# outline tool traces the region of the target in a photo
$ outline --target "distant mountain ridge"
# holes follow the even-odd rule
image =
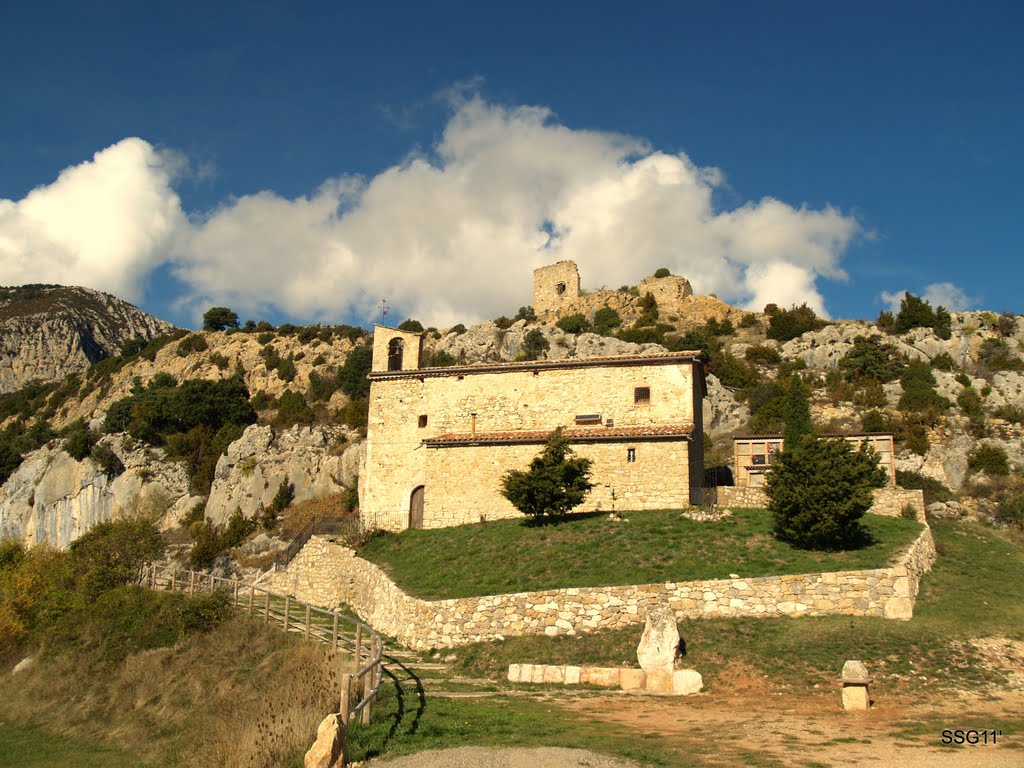
[[[57,381],[72,373],[83,371],[94,363],[119,352],[126,342],[137,337],[148,340],[175,329],[173,325],[109,294],[83,287],[39,284],[0,288],[0,393],[12,392],[33,381]]]

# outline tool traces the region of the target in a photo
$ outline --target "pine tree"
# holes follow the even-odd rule
[[[502,480],[502,494],[520,511],[537,519],[546,516],[561,517],[580,504],[594,485],[590,482],[591,460],[575,456],[569,445],[568,439],[563,436],[562,429],[558,428],[551,435],[545,447],[539,455],[533,459],[528,470],[510,470]]]

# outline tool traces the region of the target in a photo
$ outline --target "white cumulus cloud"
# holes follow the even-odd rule
[[[166,257],[171,239],[186,225],[178,197],[171,185],[182,163],[176,154],[159,151],[141,139],[128,138],[95,154],[91,160],[64,170],[53,183],[34,189],[20,201],[0,199],[0,268],[3,284],[39,282],[83,285],[108,291],[133,302],[141,300],[144,277]]]
[[[142,140],[128,138],[20,201],[0,203],[0,263],[20,281],[75,281],[132,296],[146,272],[170,258],[175,275],[188,287],[178,304],[198,315],[212,304],[224,304],[254,318],[272,306],[300,320],[371,319],[382,295],[400,312],[438,326],[508,313],[531,300],[532,268],[568,257],[579,264],[585,288],[633,283],[663,266],[690,278],[696,290],[759,310],[769,301],[782,305],[806,302],[825,315],[818,280],[845,280],[840,257],[860,229],[855,219],[831,207],[815,210],[768,198],[731,210],[715,210],[711,196],[724,177],[719,169],[698,167],[685,155],[654,151],[640,139],[608,132],[572,129],[557,122],[546,108],[496,106],[474,97],[459,101],[437,145],[367,179],[344,176],[329,179],[308,196],[290,199],[269,191],[228,200],[216,209],[185,216],[171,187],[174,165]],[[53,200],[45,214],[32,214],[38,197]]]

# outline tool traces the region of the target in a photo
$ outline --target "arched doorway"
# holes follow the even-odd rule
[[[424,497],[425,487],[421,485],[415,488],[412,492],[410,502],[409,528],[423,528]]]

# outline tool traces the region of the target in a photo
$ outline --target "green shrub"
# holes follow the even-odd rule
[[[294,486],[286,476],[281,482],[271,504],[264,511],[260,519],[260,523],[264,529],[270,531],[275,529],[277,525],[279,515],[291,504],[294,499]]]
[[[511,327],[514,321],[506,316],[502,315],[494,320],[495,325],[502,330],[506,330]]]
[[[591,460],[575,456],[567,440],[562,434],[562,429],[558,428],[551,435],[541,453],[532,460],[528,470],[511,470],[502,477],[502,495],[521,512],[536,519],[547,517],[560,518],[582,503],[586,495],[594,486],[590,481]]]
[[[883,413],[877,410],[872,410],[865,413],[861,416],[861,427],[864,432],[887,432],[889,429],[886,419]]]
[[[535,321],[537,318],[533,306],[523,306],[519,308],[514,320],[524,320],[528,322]]]
[[[726,318],[722,320],[715,318],[711,318],[706,321],[704,327],[705,331],[710,335],[715,336],[730,336],[735,333],[735,329],[730,319]]]
[[[636,327],[628,329],[621,329],[617,334],[617,338],[624,341],[640,344],[646,344],[650,343],[665,344],[665,332],[653,327],[646,327],[638,328]]]
[[[368,424],[369,397],[354,398],[340,410],[338,416],[342,423],[354,429],[360,430],[364,435]]]
[[[372,346],[368,344],[361,344],[356,346],[350,351],[338,373],[338,381],[340,389],[350,398],[354,399],[369,396],[370,383],[367,377],[371,370],[372,364]]]
[[[819,319],[813,309],[805,303],[798,307],[794,306],[787,310],[776,309],[770,316],[769,327],[767,331],[768,338],[783,342],[796,338],[804,333],[824,327],[827,323]],[[768,313],[768,306],[765,311]]]
[[[280,325],[277,330],[280,335],[290,336],[296,334],[299,330],[298,326],[291,323],[285,323]]]
[[[970,417],[979,417],[983,416],[984,412],[982,399],[976,390],[972,387],[968,386],[963,388],[957,396],[957,402],[964,414]]]
[[[751,328],[759,325],[757,318],[752,312],[744,314],[739,323],[739,327],[744,328]]]
[[[659,315],[659,311],[657,302],[654,296],[649,292],[642,297],[640,304],[641,313],[634,324],[634,328],[639,328],[653,325],[657,322]]]
[[[917,327],[931,328],[941,339],[949,339],[951,335],[951,318],[948,312],[940,306],[933,310],[929,302],[905,291],[899,311],[895,318],[894,329],[896,333],[903,333]]]
[[[884,310],[879,313],[875,323],[877,328],[884,333],[896,333],[896,322],[892,312],[887,310]]]
[[[522,346],[522,354],[526,360],[538,360],[550,347],[550,343],[539,329],[534,328],[525,334]]]
[[[85,424],[84,419],[80,418],[63,430],[62,434],[65,438],[64,451],[77,461],[82,461],[89,455],[99,436]]]
[[[862,386],[854,392],[852,400],[854,404],[859,406],[876,408],[886,406],[887,399],[883,385],[879,381],[868,379],[863,382]]]
[[[768,474],[766,490],[770,500],[769,507],[774,519],[774,534],[778,538],[800,548],[819,550],[837,550],[855,547],[864,542],[859,520],[873,504],[872,490],[884,486],[887,481],[886,472],[878,467],[878,455],[868,450],[854,451],[846,440],[805,438],[793,444],[787,439],[785,448]]]
[[[275,334],[273,332],[267,331],[258,334],[256,338],[257,343],[264,346],[269,344],[275,338]]]
[[[1004,448],[996,444],[986,443],[977,447],[968,457],[968,468],[973,472],[983,472],[993,475],[1005,475],[1009,474],[1008,456]]]
[[[1018,491],[1000,500],[995,516],[995,520],[999,523],[1005,525],[1013,526],[1017,528],[1024,529],[1024,495]]]
[[[208,331],[222,331],[228,328],[239,328],[239,322],[237,314],[228,308],[224,307],[211,307],[203,316],[203,330]]]
[[[663,267],[657,269],[654,273],[654,277],[659,279],[667,277],[671,275],[671,271],[667,268]]]
[[[303,344],[307,344],[319,338],[320,330],[319,326],[304,326],[297,334],[298,341]]]
[[[931,361],[932,369],[952,372],[956,367],[956,363],[952,356],[947,352],[943,352],[936,356]]]
[[[897,380],[904,369],[904,362],[895,347],[883,342],[880,337],[874,336],[870,337],[858,336],[850,349],[839,362],[839,367],[850,381],[874,380],[883,383]]]
[[[429,367],[450,367],[458,364],[457,359],[449,353],[443,350],[436,350],[433,354],[430,360]]]
[[[259,355],[263,360],[267,371],[276,371],[282,362],[282,358],[274,346],[268,344],[260,350]]]
[[[178,345],[176,353],[181,357],[185,357],[194,352],[204,352],[208,350],[209,346],[204,336],[200,334],[193,334],[183,338]]]
[[[925,505],[934,502],[947,502],[954,498],[953,492],[939,481],[912,471],[896,470],[896,484],[904,489],[920,490],[924,491]]]
[[[69,550],[76,591],[84,596],[86,600],[95,600],[102,592],[135,582],[143,564],[160,558],[163,554],[165,545],[154,522],[140,518],[98,523],[70,545]]]
[[[753,385],[756,380],[756,373],[751,365],[727,353],[723,353],[717,356],[708,368],[721,382],[725,386],[738,389],[744,389]]]
[[[252,408],[257,411],[275,408],[277,404],[277,399],[270,395],[264,390],[259,390],[251,397],[250,402]]]
[[[926,455],[930,447],[930,442],[927,431],[926,426],[917,420],[904,423],[902,431],[902,441],[907,449],[918,455]]]
[[[448,333],[453,333],[457,335],[461,335],[467,332],[465,325],[461,323],[459,323],[449,329]]]
[[[397,330],[412,332],[423,332],[424,329],[421,323],[417,320],[409,318],[398,325]]]
[[[297,373],[294,361],[295,357],[290,354],[288,358],[282,360],[277,367],[277,375],[282,381],[289,382],[293,381]]]
[[[935,391],[936,381],[930,367],[927,363],[918,360],[914,360],[907,364],[900,379],[903,390],[899,403],[900,410],[918,414],[925,418],[932,421],[940,414],[949,408],[950,402]]]
[[[917,516],[917,511],[913,505],[908,503],[901,509],[900,516],[901,518],[911,520],[916,520],[918,515]]]
[[[572,314],[559,319],[556,324],[558,328],[567,333],[577,335],[590,330],[591,324],[583,314]]]
[[[100,469],[104,473],[109,477],[117,477],[125,471],[124,464],[109,446],[105,444],[95,444],[91,450],[90,456],[93,461]]]
[[[1013,405],[1003,405],[994,410],[993,415],[997,418],[1005,420],[1009,422],[1019,424],[1024,423],[1024,408]]]
[[[274,420],[274,426],[280,429],[286,429],[297,424],[313,424],[316,420],[315,415],[306,402],[302,394],[287,388],[279,397],[277,414]]]
[[[1024,363],[1018,358],[1012,356],[1006,340],[1002,338],[990,338],[983,341],[979,350],[979,362],[991,371],[1017,371],[1024,369]]]
[[[745,359],[752,364],[769,365],[775,365],[781,362],[781,354],[773,347],[765,345],[755,345],[748,348],[745,353]]]
[[[223,354],[215,352],[210,355],[209,362],[221,370],[226,370],[230,363],[229,359]]]
[[[333,374],[321,376],[314,371],[311,371],[308,376],[309,384],[309,398],[311,402],[321,402],[329,400],[334,393],[338,388],[337,374]]]
[[[595,312],[593,324],[593,332],[602,335],[609,335],[613,329],[620,327],[623,323],[618,311],[606,306],[599,309]]]

